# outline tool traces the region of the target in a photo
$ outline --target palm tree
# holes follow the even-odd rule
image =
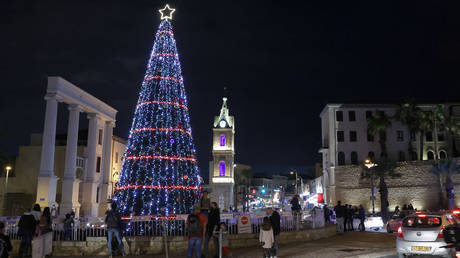
[[[365,168],[364,166],[361,174],[361,178],[371,178],[371,181],[374,177],[379,179],[379,187],[381,210],[382,214],[382,218],[386,223],[388,216],[388,187],[386,182],[386,178],[397,178],[402,175],[396,171],[397,165],[395,162],[391,162],[386,158],[382,158],[377,164],[377,165],[371,168]]]
[[[455,144],[455,137],[460,137],[460,121],[455,120],[452,115],[447,113],[444,105],[441,104],[436,106],[435,114],[437,125],[438,130],[446,133],[446,139],[448,144],[448,148],[447,157],[452,157],[457,151]]]
[[[412,102],[407,102],[403,104],[400,104],[393,118],[398,121],[399,121],[407,126],[409,130],[409,133],[419,133],[420,123],[421,109],[418,107]],[[408,148],[409,154],[410,156],[414,151],[412,143],[412,140],[409,140]]]
[[[386,129],[391,126],[391,122],[389,117],[382,111],[377,110],[375,116],[371,116],[367,118],[368,126],[368,130],[370,134],[374,135],[379,134],[379,142],[381,150],[381,157],[386,159],[388,155],[386,147]]]

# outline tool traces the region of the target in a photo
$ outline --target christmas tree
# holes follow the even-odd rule
[[[120,213],[124,216],[140,216],[151,215],[155,217],[169,217],[175,214],[185,214],[191,212],[194,203],[197,202],[201,191],[196,153],[193,141],[186,96],[178,53],[170,19],[173,11],[168,6],[161,10],[162,20],[156,33],[155,40],[137,102],[120,177],[114,198],[118,205]],[[170,16],[163,16],[167,8],[170,12]]]

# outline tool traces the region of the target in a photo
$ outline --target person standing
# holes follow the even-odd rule
[[[188,245],[187,258],[192,258],[194,250],[197,258],[201,258],[201,248],[203,239],[206,234],[206,228],[207,220],[205,215],[201,211],[200,205],[194,207],[194,212],[187,217],[186,225],[188,230]]]
[[[107,227],[108,239],[108,243],[109,257],[112,258],[113,254],[112,247],[112,240],[114,234],[116,238],[121,251],[122,256],[125,256],[124,247],[122,240],[122,223],[121,216],[117,210],[117,206],[115,202],[112,202],[111,206],[111,210],[107,211],[105,220]]]
[[[45,207],[42,215],[39,222],[39,226],[40,234],[44,234],[49,232],[52,231],[51,218],[50,208],[49,207]]]
[[[348,208],[348,204],[344,204],[346,205],[343,205],[344,214],[343,218],[344,216],[344,231],[348,231],[348,215],[349,217]]]
[[[200,209],[201,213],[203,213],[208,219],[209,208],[210,210],[210,203],[211,205],[210,199],[206,190],[204,190],[203,193],[203,195],[200,200]]]
[[[74,225],[74,221],[69,213],[68,212],[65,216],[64,225],[64,240],[71,240],[72,233],[72,229]]]
[[[344,208],[341,204],[341,201],[338,201],[336,206],[334,208],[335,214],[336,212],[336,216],[337,230],[338,234],[343,235],[344,233],[344,212],[345,212]]]
[[[271,251],[274,244],[274,234],[270,220],[268,217],[264,217],[262,226],[260,232],[259,237],[259,241],[263,249],[264,253],[264,258],[269,258],[272,256]]]
[[[348,214],[348,227],[347,225],[348,231],[354,231],[354,224],[353,226],[354,218],[354,213],[355,213],[353,208],[351,204],[350,206],[349,204],[347,212]]]
[[[37,223],[34,216],[31,214],[30,209],[28,211],[24,212],[24,214],[20,219],[18,223],[18,235],[21,236],[21,241],[20,246],[18,252],[18,256],[21,257],[26,256],[28,255],[32,240],[35,233],[35,231]]]
[[[291,200],[290,202],[291,206],[291,209],[295,220],[296,226],[297,231],[299,226],[300,220],[300,216],[301,206],[299,202],[299,195],[295,195]]]
[[[6,235],[5,234],[5,224],[2,222],[0,222],[0,258],[7,258],[9,257],[8,252],[12,250],[12,246],[10,240],[10,238]]]
[[[358,212],[358,216],[360,220],[360,225],[359,223],[358,229],[361,231],[365,231],[365,227],[364,223],[365,219],[365,211],[363,205],[360,205],[359,208]]]
[[[38,204],[39,203],[35,204],[31,213],[34,217],[37,223],[38,224],[41,218],[41,216],[42,214],[40,205]]]
[[[209,241],[212,237],[215,247],[216,253],[218,256],[219,252],[219,244],[217,236],[216,238],[216,233],[219,229],[220,219],[220,212],[218,206],[216,202],[212,202],[211,205],[208,216],[206,235],[204,239],[204,243],[203,252],[207,257],[211,257],[208,253],[208,249]]]
[[[272,209],[274,208],[269,207],[267,210],[267,212],[270,217],[269,217],[271,225],[273,230],[274,240],[273,246],[271,251],[271,255],[276,258],[277,257],[278,243],[278,236],[280,233],[280,217],[279,213],[275,210]]]
[[[327,205],[324,205],[323,209],[324,213],[325,223],[326,224],[330,222],[330,211]]]

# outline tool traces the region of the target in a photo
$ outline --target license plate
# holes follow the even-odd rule
[[[430,251],[431,249],[431,247],[423,246],[412,246],[412,251]]]

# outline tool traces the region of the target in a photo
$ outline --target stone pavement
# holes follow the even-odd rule
[[[314,258],[359,257],[359,258],[370,257],[374,258],[379,257],[392,257],[395,253],[395,234],[371,232],[348,232],[342,236],[335,236],[328,238],[309,242],[284,245],[280,246],[278,256],[280,258],[299,258],[303,257]],[[262,257],[262,252],[261,248],[246,248],[232,251],[234,258],[245,258]],[[142,256],[127,256],[130,258],[164,258],[164,255],[144,255]],[[169,258],[182,258],[186,256],[183,254],[181,255],[170,255]],[[89,258],[100,258],[108,256],[99,256],[97,257],[86,257]]]

